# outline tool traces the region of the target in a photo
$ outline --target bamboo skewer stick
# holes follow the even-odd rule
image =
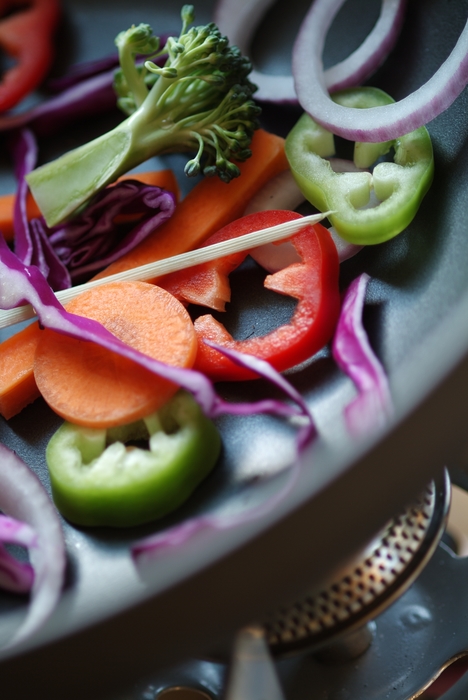
[[[61,303],[65,304],[83,292],[100,285],[116,281],[151,280],[161,276],[238,252],[255,248],[264,244],[283,240],[292,236],[305,226],[317,223],[327,217],[331,212],[326,212],[303,217],[274,226],[263,229],[235,238],[140,266],[123,272],[114,274],[63,290],[56,292],[56,296]],[[35,312],[32,306],[28,304],[13,309],[0,311],[0,328],[4,328],[35,317]]]

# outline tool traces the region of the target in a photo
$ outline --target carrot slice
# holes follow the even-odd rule
[[[87,427],[104,428],[125,424],[143,418],[162,406],[178,390],[176,385],[129,360],[90,342],[77,340],[47,329],[41,333],[34,360],[34,373],[39,391],[54,411],[70,422]],[[197,340],[191,319],[184,307],[168,292],[152,284],[137,282],[116,282],[88,290],[67,305],[68,311],[99,321],[125,343],[154,358],[175,366],[191,367],[196,359]]]
[[[169,169],[129,174],[119,178],[119,181],[133,179],[148,185],[158,186],[174,193],[178,202],[180,195],[180,189],[173,171]],[[7,194],[0,196],[0,231],[7,241],[12,241],[14,237],[13,216],[15,194]],[[29,193],[27,200],[27,214],[29,219],[36,218],[41,215],[40,211],[31,193]]]
[[[221,227],[242,215],[246,202],[268,181],[280,172],[289,168],[284,151],[284,139],[263,130],[256,130],[252,142],[252,157],[240,164],[241,176],[227,184],[216,178],[206,178],[198,183],[177,207],[173,216],[136,248],[101,272],[95,277],[101,277],[194,249]],[[33,374],[33,363],[18,367],[10,348],[2,343],[0,347],[0,364],[3,368],[0,378],[0,413],[6,417],[2,410],[2,397],[11,392],[11,402],[15,404],[18,412],[36,398],[38,392],[30,387]],[[14,347],[21,353],[23,334],[22,330],[17,336]],[[37,339],[41,335],[35,323]]]

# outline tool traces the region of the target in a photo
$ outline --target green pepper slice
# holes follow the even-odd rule
[[[221,437],[213,422],[206,417],[191,395],[180,390],[163,408],[144,419],[121,427],[105,429],[86,428],[65,422],[50,439],[45,453],[50,475],[53,498],[58,509],[66,519],[78,525],[124,527],[142,524],[164,516],[181,505],[214,467],[221,449]],[[140,441],[148,441],[149,450],[134,445]]]
[[[311,204],[321,211],[334,211],[329,217],[330,222],[344,239],[354,244],[363,245],[380,243],[390,239],[405,229],[413,219],[432,181],[434,169],[434,160],[431,140],[427,128],[421,127],[395,140],[381,143],[354,143],[354,164],[359,168],[368,168],[393,148],[394,152],[393,162],[389,161],[378,162],[371,172],[334,172],[328,159],[335,154],[334,135],[318,124],[308,114],[303,114],[288,135],[286,141],[286,154],[293,174],[300,189]],[[370,108],[392,103],[393,99],[380,89],[369,87],[360,87],[339,91],[332,96],[334,101],[345,106],[359,108]],[[376,206],[365,208],[369,201],[372,188],[378,201]]]

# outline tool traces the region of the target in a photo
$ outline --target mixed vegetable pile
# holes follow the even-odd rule
[[[13,156],[18,187],[15,197],[0,200],[0,304],[6,325],[9,310],[29,304],[39,319],[0,345],[0,412],[7,421],[40,395],[65,422],[51,439],[46,454],[55,506],[67,520],[78,525],[126,527],[153,521],[178,508],[218,463],[222,439],[215,420],[222,414],[272,413],[297,425],[296,449],[300,453],[317,435],[309,406],[281,372],[298,366],[330,343],[335,362],[354,382],[358,396],[343,410],[350,435],[363,435],[384,424],[392,410],[387,377],[369,342],[361,320],[369,276],[363,274],[340,296],[339,262],[366,246],[386,241],[407,228],[432,182],[435,158],[426,124],[452,102],[468,82],[468,28],[439,72],[417,93],[398,103],[379,89],[361,86],[392,50],[404,19],[405,2],[383,0],[380,18],[368,38],[347,60],[323,73],[321,58],[326,33],[344,0],[315,0],[300,30],[293,53],[293,77],[264,76],[247,60],[250,39],[269,2],[218,0],[214,23],[195,27],[193,6],[182,7],[180,33],[159,39],[148,24],[133,26],[117,35],[118,69],[114,57],[75,69],[59,83],[56,95],[29,110],[0,117]],[[51,613],[61,592],[65,567],[65,550],[59,517],[35,474],[9,449],[1,445],[0,585],[15,592],[32,591],[29,614],[11,644],[34,632]],[[238,341],[209,313],[192,320],[187,309],[194,305],[222,312],[230,298],[229,275],[249,254],[268,272],[265,288],[298,300],[291,320],[265,335]],[[52,32],[60,17],[56,0],[33,0],[0,24],[0,43],[19,59],[15,70],[32,78],[28,82],[6,75],[0,87],[0,108],[8,111],[43,80],[52,61]],[[117,104],[126,116],[112,131],[39,167],[37,137],[55,126]],[[243,515],[197,517],[134,545],[132,555],[137,563],[191,538],[199,529],[231,527],[274,506],[281,494]],[[155,153],[189,152],[185,176],[203,176],[182,200],[173,173],[125,175]],[[305,111],[285,140],[261,128],[260,103],[274,99],[300,103]],[[227,402],[217,393],[216,382],[253,380],[261,376],[285,397],[242,403]],[[161,276],[153,271],[153,262],[213,246],[213,260],[199,263],[196,254],[183,268]],[[18,25],[25,32],[32,20],[36,31],[25,56],[3,38]],[[355,142],[353,162],[335,157],[335,134]],[[1,543],[16,543],[29,549],[31,564],[16,560]],[[305,219],[294,210],[305,200],[320,212]],[[56,293],[71,289],[76,297],[63,307]]]

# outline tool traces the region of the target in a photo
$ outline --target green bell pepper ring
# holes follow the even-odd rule
[[[413,219],[432,181],[434,169],[434,160],[431,140],[427,128],[421,127],[393,141],[378,143],[354,143],[354,163],[359,168],[368,168],[393,147],[394,151],[393,162],[378,162],[371,172],[334,172],[327,158],[335,154],[334,135],[315,122],[308,114],[303,114],[286,138],[286,154],[293,174],[300,189],[311,204],[321,211],[334,211],[328,218],[338,233],[346,240],[353,244],[364,245],[380,243],[390,239],[405,229]],[[337,92],[332,96],[334,101],[345,106],[359,108],[370,108],[395,102],[392,98],[378,88],[360,87]],[[379,202],[376,206],[364,208],[368,204],[372,188]]]
[[[138,525],[163,516],[180,506],[214,467],[221,449],[221,439],[217,428],[203,413],[190,394],[180,390],[163,408],[144,419],[118,428],[102,429],[85,428],[65,422],[51,438],[46,449],[46,458],[50,475],[53,498],[58,509],[67,520],[79,525],[124,527]],[[134,446],[138,441],[149,441],[149,450]]]

